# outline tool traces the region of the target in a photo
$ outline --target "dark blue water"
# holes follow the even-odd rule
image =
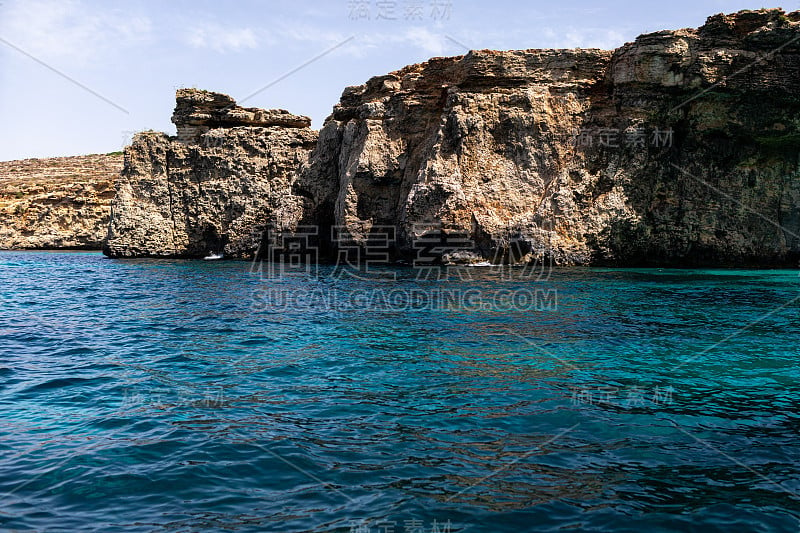
[[[363,532],[678,531],[797,531],[800,524],[800,279],[797,272],[562,269],[543,279],[507,278],[487,269],[471,269],[463,279],[415,280],[411,269],[382,272],[399,277],[394,283],[358,279],[289,275],[275,282],[250,273],[248,263],[112,260],[91,253],[0,253],[0,529],[63,531],[354,531]],[[348,295],[395,288],[472,294],[469,305],[361,305]],[[480,304],[535,288],[545,295],[535,306]],[[264,292],[276,288],[308,299],[282,302]]]

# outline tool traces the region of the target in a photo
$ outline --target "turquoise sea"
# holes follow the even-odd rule
[[[570,531],[797,532],[800,528],[800,282],[797,271],[557,269],[537,277],[507,276],[490,268],[453,270],[446,279],[417,279],[414,268],[383,268],[376,279],[333,275],[331,266],[272,279],[239,262],[109,260],[96,253],[2,252],[0,264],[0,529],[23,531],[232,531],[403,533]],[[387,293],[395,288],[412,295],[410,305]],[[423,301],[437,290],[444,297]]]

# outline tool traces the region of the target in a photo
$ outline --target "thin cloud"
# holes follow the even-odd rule
[[[235,52],[250,49],[255,49],[259,47],[263,38],[258,38],[258,32],[251,28],[227,27],[216,24],[205,23],[192,28],[186,35],[185,43],[194,48],[207,48],[221,53],[228,52]]]
[[[426,27],[412,27],[392,35],[378,32],[361,34],[353,43],[342,50],[345,54],[362,58],[382,49],[393,48],[405,48],[415,50],[426,57],[461,55],[472,49],[497,49],[556,48],[598,48],[610,50],[617,48],[629,40],[621,31],[610,29],[596,29],[580,31],[576,29],[568,28],[558,33],[551,30],[544,30],[538,33],[536,40],[531,40],[530,33],[506,32],[502,33],[494,32],[468,32],[464,35],[453,36],[439,30]]]
[[[338,31],[332,31],[328,28],[319,25],[291,23],[287,21],[282,21],[278,26],[275,34],[279,36],[281,47],[294,44],[306,45],[304,44],[319,44],[326,46],[340,42],[348,37],[348,34]]]
[[[589,28],[583,29],[570,26],[555,30],[550,27],[538,28],[533,28],[523,31],[510,29],[503,32],[493,32],[470,30],[460,30],[450,35],[469,49],[494,49],[498,50],[519,49],[559,49],[582,48],[596,48],[614,50],[633,38],[636,34],[628,35],[623,29]],[[465,53],[464,47],[449,41],[446,49],[449,53],[454,50],[460,53]]]
[[[390,35],[380,32],[366,33],[360,34],[352,44],[342,49],[342,53],[356,57],[366,57],[372,52],[388,49],[406,48],[419,51],[425,56],[429,57],[447,55],[458,55],[450,52],[451,45],[447,40],[445,35],[424,27],[412,27],[400,33]]]
[[[552,44],[547,47],[558,48],[597,48],[611,50],[618,48],[626,42],[626,38],[622,32],[614,30],[600,29],[579,30],[574,28],[569,28],[564,31],[557,33],[551,30],[546,30],[545,35]]]
[[[426,28],[422,27],[414,27],[405,32],[403,36],[403,40],[410,45],[420,49],[432,56],[439,56],[443,55],[446,48],[445,36],[441,33],[437,32],[433,32]]]
[[[118,10],[99,10],[86,5],[78,0],[30,0],[23,2],[15,2],[3,7],[4,15],[0,23],[0,34],[4,37],[43,61],[54,61],[62,65],[86,65],[108,58],[112,58],[124,48],[151,41],[153,37],[153,28],[150,18]]]
[[[222,52],[239,51],[251,49],[278,48],[282,50],[293,49],[304,49],[309,45],[328,46],[346,39],[348,35],[335,31],[331,31],[327,28],[308,24],[291,24],[285,21],[275,20],[271,28],[254,26],[244,27],[223,26],[215,23],[194,23],[189,31],[185,32],[183,42],[193,48],[200,49],[204,48]]]

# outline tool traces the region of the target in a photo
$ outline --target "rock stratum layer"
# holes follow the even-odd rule
[[[468,244],[442,252],[446,261],[526,262],[547,257],[560,264],[676,265],[795,265],[800,251],[800,13],[773,9],[712,16],[702,28],[652,33],[614,51],[574,50],[472,51],[463,57],[435,58],[346,89],[319,134],[309,129],[309,119],[284,112],[240,108],[226,95],[193,90],[179,90],[175,116],[178,138],[152,133],[140,134],[126,151],[125,168],[118,184],[106,253],[116,257],[149,256],[194,257],[218,251],[234,257],[251,257],[265,250],[265,227],[287,235],[307,225],[317,225],[321,249],[333,252],[343,238],[351,246],[368,246],[372,235],[395,227],[394,256],[414,259],[420,240],[435,226],[440,235],[458,236]]]
[[[23,160],[0,162],[0,249],[101,249],[107,233],[110,203],[115,194],[114,182],[123,165],[122,154],[110,154]]]

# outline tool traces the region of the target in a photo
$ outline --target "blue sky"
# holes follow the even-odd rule
[[[516,49],[589,47],[614,48],[645,32],[701,25],[709,14],[777,6],[734,0],[615,1],[556,1],[378,0],[282,1],[129,0],[125,2],[85,0],[0,0],[0,160],[120,151],[135,130],[154,129],[175,134],[170,120],[176,87],[195,87],[227,93],[249,107],[284,108],[313,118],[313,127],[319,128],[345,87],[431,57],[463,54],[466,48]],[[782,4],[787,11],[800,9],[798,0]]]

